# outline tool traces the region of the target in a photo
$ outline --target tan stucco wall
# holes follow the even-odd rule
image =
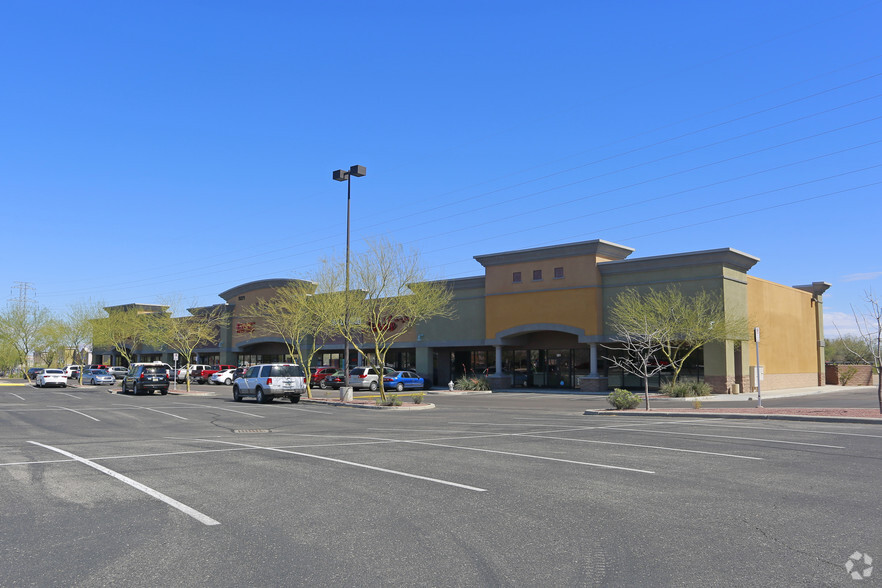
[[[602,282],[596,265],[598,261],[608,261],[604,258],[591,255],[552,258],[532,261],[525,261],[486,267],[486,294],[508,294],[566,288],[578,288],[598,285]],[[555,267],[564,267],[564,278],[554,279]],[[522,272],[522,283],[512,283],[513,272]],[[542,281],[533,281],[533,270],[542,270]]]
[[[547,323],[564,325],[583,329],[587,335],[599,335],[601,331],[600,319],[601,295],[601,288],[581,288],[577,289],[556,290],[505,295],[489,296],[485,299],[486,309],[486,329],[487,337],[495,337],[499,332],[528,323]]]
[[[760,364],[764,366],[766,376],[802,374],[818,374],[818,338],[814,304],[810,293],[757,278],[748,275],[748,316],[752,327],[760,327]],[[752,337],[744,347],[751,364],[756,364],[756,345]]]

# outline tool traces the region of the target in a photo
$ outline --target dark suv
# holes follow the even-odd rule
[[[151,393],[158,391],[163,395],[168,394],[169,384],[168,371],[164,365],[136,365],[124,377],[122,383],[122,393],[142,394]]]

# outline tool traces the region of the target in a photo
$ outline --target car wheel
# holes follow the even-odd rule
[[[256,393],[256,402],[261,404],[266,402],[266,398],[265,397],[262,388],[257,388]]]
[[[167,395],[168,393],[168,389],[165,389],[161,390],[161,395]]]
[[[370,391],[375,391],[378,389],[378,385],[377,382],[373,381],[375,382],[371,382],[369,386]]]
[[[404,384],[400,382],[399,382],[396,387],[396,390],[399,392],[403,392],[404,390]]]
[[[66,382],[64,385],[63,383],[61,387],[63,388],[66,388],[67,386]]]
[[[232,382],[231,378],[226,378],[224,381],[224,385],[230,385]]]
[[[297,394],[289,396],[289,399],[292,404],[300,403],[301,395]]]
[[[243,399],[242,398],[239,393],[239,389],[238,385],[234,385],[233,388],[233,399],[235,402],[239,402]]]
[[[132,394],[134,395],[138,395],[139,393],[137,383],[133,383],[132,388]]]
[[[325,380],[324,379],[320,381],[319,386],[322,390],[326,390],[328,386]]]

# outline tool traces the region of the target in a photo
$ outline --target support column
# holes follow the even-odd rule
[[[495,345],[495,371],[494,376],[503,376],[502,369],[502,345]]]
[[[598,365],[597,347],[597,343],[590,343],[590,377],[597,377],[598,373],[597,365]]]
[[[609,387],[608,382],[608,378],[599,374],[598,367],[598,343],[589,343],[590,355],[590,371],[589,375],[580,377],[579,388],[582,392],[601,393],[606,393]]]
[[[510,377],[505,375],[502,370],[502,345],[495,345],[495,372],[487,378],[489,384],[492,390],[499,390],[506,389],[511,387],[511,381]]]

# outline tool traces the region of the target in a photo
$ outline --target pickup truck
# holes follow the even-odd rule
[[[200,384],[204,384],[209,381],[211,375],[219,371],[227,369],[234,369],[238,366],[232,365],[212,365],[207,368],[197,372],[193,371],[192,377]]]

